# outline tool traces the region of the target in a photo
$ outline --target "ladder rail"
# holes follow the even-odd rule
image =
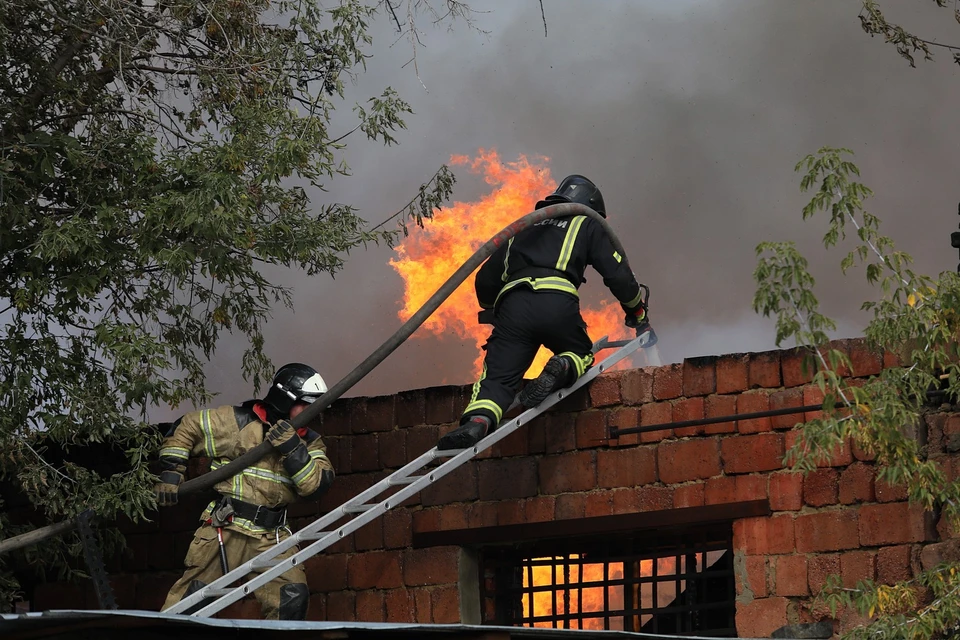
[[[594,352],[604,348],[619,347],[613,354],[588,370],[569,387],[552,393],[539,405],[501,423],[499,427],[475,445],[460,451],[441,464],[377,503],[368,505],[368,500],[377,496],[387,488],[401,486],[390,481],[407,477],[438,458],[436,446],[429,450],[321,518],[308,525],[282,542],[233,570],[166,610],[167,613],[180,613],[210,598],[216,598],[189,615],[196,617],[211,616],[309,558],[321,552],[341,539],[437,481],[546,411],[645,344],[644,336],[630,340],[610,343],[603,337],[594,346]],[[348,514],[345,509],[360,505],[370,507],[294,554],[232,589],[226,588],[233,582],[250,573],[251,569],[263,567],[266,561],[306,540],[308,536],[339,520]]]

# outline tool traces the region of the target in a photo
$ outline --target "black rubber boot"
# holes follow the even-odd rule
[[[437,447],[440,450],[444,450],[463,449],[471,447],[481,440],[487,433],[491,424],[489,419],[484,416],[473,416],[466,422],[453,431],[445,435],[439,439]]]
[[[524,387],[519,396],[519,403],[526,409],[532,408],[543,402],[551,393],[568,385],[571,377],[572,365],[566,357],[552,356],[548,361],[539,376]]]

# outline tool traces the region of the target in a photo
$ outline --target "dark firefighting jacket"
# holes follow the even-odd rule
[[[333,467],[326,454],[324,443],[318,434],[309,429],[297,431],[306,444],[306,452],[295,450],[285,457],[272,450],[252,466],[214,486],[217,493],[249,503],[275,508],[280,508],[299,499],[317,498],[332,482]],[[262,405],[247,404],[238,407],[228,406],[188,413],[177,421],[163,442],[160,452],[160,464],[165,467],[184,465],[189,457],[208,457],[211,462],[211,469],[219,468],[263,442],[270,427],[254,412],[258,407],[263,414]],[[245,533],[260,535],[269,531],[243,518],[235,517],[232,524]],[[200,518],[204,521],[209,518],[216,501],[213,501]]]
[[[558,291],[578,298],[578,288],[584,281],[584,271],[591,264],[602,276],[604,285],[609,288],[628,315],[636,312],[642,305],[641,288],[625,260],[614,248],[602,226],[587,215],[543,220],[516,235],[494,253],[480,268],[474,280],[478,302],[483,309],[494,309],[504,293],[522,285],[536,291]]]

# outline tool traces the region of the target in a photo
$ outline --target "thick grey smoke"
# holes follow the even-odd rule
[[[843,254],[817,249],[824,225],[799,219],[804,202],[793,166],[804,155],[824,145],[849,147],[875,197],[867,204],[901,248],[916,256],[919,271],[932,273],[955,268],[957,257],[947,241],[958,220],[955,169],[960,159],[960,131],[954,113],[960,97],[960,78],[946,51],[938,61],[911,69],[890,46],[860,31],[857,2],[680,1],[557,1],[545,3],[550,36],[544,38],[538,1],[484,2],[476,21],[489,37],[461,28],[428,31],[416,59],[425,92],[407,61],[411,51],[385,21],[379,23],[369,71],[350,92],[361,100],[392,84],[416,109],[398,147],[386,149],[356,140],[348,158],[355,176],[335,182],[329,197],[358,206],[368,220],[378,222],[395,211],[450,154],[474,154],[478,148],[496,148],[506,161],[523,154],[548,156],[554,177],[581,172],[598,182],[638,277],[652,287],[651,314],[661,338],[660,350],[665,362],[700,355],[773,348],[773,324],[752,314],[754,247],[763,240],[794,239],[812,262],[824,311],[841,321],[842,335],[854,335],[863,324],[858,303],[871,295],[858,273],[841,278],[837,266]],[[315,364],[332,385],[401,325],[396,315],[402,284],[388,264],[390,250],[374,248],[353,254],[346,270],[335,279],[283,275],[296,289],[297,313],[278,312],[268,331],[268,348],[276,364],[297,359]],[[472,381],[473,344],[432,338],[411,340],[347,395],[386,394],[409,388]],[[960,42],[960,31],[949,12],[928,2],[884,2],[890,16],[930,37]],[[236,370],[241,347],[228,344],[209,371],[214,385],[229,402],[251,392]],[[455,197],[471,201],[488,189],[481,179],[461,169]],[[600,297],[599,278],[588,276],[589,297]]]

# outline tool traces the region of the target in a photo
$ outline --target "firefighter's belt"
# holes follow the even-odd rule
[[[229,503],[232,507],[234,516],[248,520],[252,522],[257,526],[267,529],[272,529],[280,527],[286,523],[286,507],[274,508],[245,502],[232,497],[222,496],[218,506],[225,501]]]
[[[513,273],[509,274],[509,282],[525,278],[532,278],[534,279],[548,277],[559,277],[571,282],[575,286],[579,286],[580,283],[574,282],[569,273],[556,269],[545,267],[527,266]]]

